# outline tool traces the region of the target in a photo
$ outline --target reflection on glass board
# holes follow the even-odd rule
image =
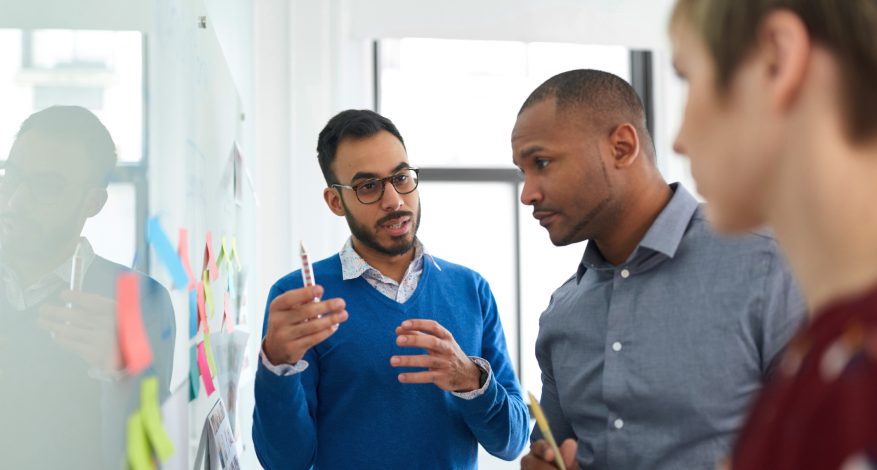
[[[86,221],[100,213],[107,203],[109,179],[117,164],[116,147],[107,129],[93,113],[79,106],[53,106],[29,116],[17,130],[0,183],[0,391],[0,418],[13,426],[0,426],[0,448],[5,468],[120,468],[125,465],[125,429],[131,416],[153,423],[157,404],[168,397],[175,334],[174,311],[167,291],[153,279],[100,256],[89,238],[81,236]],[[142,397],[140,388],[157,380],[156,398]]]

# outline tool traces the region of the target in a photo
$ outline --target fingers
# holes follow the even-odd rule
[[[441,339],[451,339],[453,338],[449,331],[437,322],[432,320],[414,319],[409,320],[405,320],[400,327],[403,330],[420,331],[434,336]]]
[[[553,462],[554,454],[545,440],[539,440],[531,444],[530,453],[525,456],[521,459],[521,470],[545,470],[556,469],[556,468]],[[546,455],[546,451],[549,453]]]
[[[427,334],[418,334],[402,334],[398,336],[396,341],[398,346],[405,347],[415,347],[425,349],[431,352],[442,354],[451,352],[451,349],[447,341]]]
[[[450,367],[450,362],[446,359],[429,355],[405,355],[401,356],[395,356],[391,357],[391,365],[394,367],[413,367],[433,369],[440,369]]]
[[[403,373],[398,375],[398,379],[400,383],[419,384],[436,383],[438,377],[438,373],[431,371],[426,371],[422,372]]]
[[[321,298],[323,294],[323,288],[319,285],[316,285],[287,291],[277,296],[272,302],[271,309],[277,308],[279,310],[288,310],[307,303],[313,303],[313,300]]]
[[[559,449],[564,462],[567,468],[570,469],[579,468],[576,461],[577,445],[577,441],[574,439],[566,439],[561,445]]]
[[[545,439],[541,439],[531,444],[531,452],[539,458],[548,462],[553,461],[555,458],[554,451]]]
[[[295,325],[295,328],[290,328],[288,332],[288,339],[294,340],[307,337],[327,329],[332,328],[337,329],[337,324],[342,323],[347,320],[349,316],[345,310],[331,315],[327,315],[317,319]]]

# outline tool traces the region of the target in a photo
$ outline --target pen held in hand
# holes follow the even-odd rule
[[[304,287],[311,287],[315,285],[314,274],[309,259],[308,254],[303,244],[303,241],[300,241],[300,254],[302,266],[301,270]],[[319,302],[320,298],[314,296],[313,303]]]
[[[528,395],[530,400],[530,407],[536,420],[538,426],[543,436],[550,446],[554,453],[556,464],[560,470],[566,470],[560,451],[552,434],[547,420],[538,402],[533,394],[528,391]]]

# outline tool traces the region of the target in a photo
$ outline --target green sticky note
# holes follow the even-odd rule
[[[127,428],[127,461],[131,470],[154,470],[155,466],[150,455],[149,445],[140,412],[139,411],[128,417]]]
[[[190,372],[189,376],[190,384],[190,401],[195,400],[200,392],[200,385],[198,363],[198,351],[197,346],[190,347]]]
[[[217,369],[216,365],[212,351],[210,340],[210,336],[209,332],[205,331],[204,336],[204,346],[208,364],[210,368],[211,376],[214,377],[217,375]]]
[[[208,317],[212,318],[214,310],[212,290],[210,286],[210,277],[208,271],[204,271],[203,279],[204,285],[204,291],[207,309]]]
[[[159,407],[158,392],[158,380],[155,376],[151,376],[144,379],[141,384],[141,407],[140,411],[147,436],[160,461],[164,463],[174,453],[174,447],[163,426]]]

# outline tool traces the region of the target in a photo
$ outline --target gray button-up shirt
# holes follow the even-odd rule
[[[616,469],[713,469],[717,461],[729,452],[736,431],[778,354],[805,318],[805,306],[772,237],[762,234],[733,238],[717,236],[706,222],[701,206],[682,186],[672,185],[676,192],[627,261],[615,267],[604,259],[594,243],[588,244],[577,273],[556,291],[541,318],[536,351],[543,379],[542,405],[558,442],[570,437],[579,440],[578,459],[583,468]],[[536,430],[533,439],[542,437]]]

